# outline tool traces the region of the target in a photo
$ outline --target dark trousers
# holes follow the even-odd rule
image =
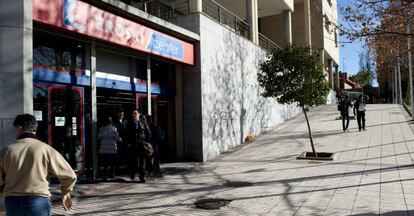
[[[132,146],[129,150],[129,168],[130,178],[133,179],[135,178],[136,171],[137,165],[137,161],[138,163],[138,167],[139,177],[140,179],[145,178],[145,167],[146,159],[144,154],[143,147],[142,145],[138,146]]]
[[[5,202],[6,216],[51,216],[51,205],[49,197],[31,196],[5,196]]]
[[[128,163],[128,153],[127,155],[128,150],[126,145],[127,145],[126,143],[122,142],[118,142],[117,145],[117,150],[118,150],[115,161],[116,161],[115,169],[115,173],[120,174],[121,172],[121,168],[122,166],[126,166]]]
[[[360,130],[362,129],[360,128],[365,129],[365,111],[358,111],[357,114],[357,121],[359,129]]]
[[[160,160],[159,156],[159,152],[158,143],[154,145],[154,152],[152,158],[153,156],[153,167],[155,172],[160,172],[160,167],[159,160]]]
[[[349,123],[349,113],[341,113],[342,120],[342,124],[343,128],[344,131],[348,129]]]
[[[101,163],[101,167],[102,165],[104,169],[101,175],[101,177],[106,178],[110,178],[114,177],[115,159],[116,154],[99,154],[99,156]]]

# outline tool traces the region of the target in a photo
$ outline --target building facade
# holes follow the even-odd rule
[[[265,58],[268,50],[293,44],[310,46],[315,55],[319,55],[327,73],[327,82],[334,83],[333,70],[338,64],[338,48],[335,44],[336,31],[331,22],[336,21],[336,2],[332,0],[302,1],[284,0],[280,1],[258,0],[235,1],[229,0],[176,0],[142,1],[122,0],[26,0],[8,1],[0,0],[0,48],[0,144],[4,146],[14,140],[12,122],[17,113],[33,113],[39,121],[39,138],[55,147],[81,175],[86,166],[97,167],[96,150],[96,131],[102,118],[121,108],[126,112],[135,108],[150,115],[165,130],[166,138],[160,147],[161,157],[164,161],[206,161],[243,142],[247,135],[257,135],[301,113],[295,105],[280,105],[275,100],[263,98],[256,78],[260,62]]]

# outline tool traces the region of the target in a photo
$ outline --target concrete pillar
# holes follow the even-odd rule
[[[304,0],[304,24],[305,32],[305,46],[309,46],[310,48],[312,47],[312,43],[310,42],[312,41],[311,36],[311,23],[310,6],[310,0]]]
[[[183,124],[184,126],[183,117],[184,112],[183,103],[183,76],[182,65],[180,64],[176,64],[176,72],[175,70],[176,76],[176,82],[175,86],[176,86],[175,108],[175,116],[176,122],[175,129],[176,137],[176,141],[177,159],[180,160],[184,160],[185,153],[184,150],[184,143]]]
[[[189,3],[189,13],[198,13],[202,12],[202,0],[190,0]]]
[[[414,97],[413,86],[412,67],[412,63],[411,44],[411,34],[410,36],[411,30],[411,24],[413,23],[409,23],[409,25],[407,25],[407,32],[409,35],[407,39],[408,60],[409,74],[409,86],[408,84],[409,89],[409,93],[411,109],[411,117],[413,121],[414,119]]]
[[[393,95],[394,99],[393,102],[394,104],[398,104],[398,86],[397,82],[398,78],[397,71],[397,66],[394,66],[394,86],[393,84],[394,88],[394,97]]]
[[[151,83],[151,57],[149,56],[147,56],[147,111],[147,115],[152,115],[152,104],[151,98],[152,94]]]
[[[93,178],[96,179],[98,175],[99,168],[98,167],[98,151],[97,130],[97,100],[96,79],[96,45],[95,41],[92,41],[91,44],[90,55],[91,53],[90,66],[90,70],[91,74],[90,76],[91,96],[90,94],[91,102],[91,132],[90,130],[91,136],[92,151],[93,171]]]
[[[397,74],[398,80],[397,79],[398,83],[398,100],[400,104],[403,104],[402,94],[402,90],[401,73],[401,67],[399,58],[398,57],[397,64],[397,70],[398,76]]]
[[[333,61],[334,60],[330,59],[328,61],[328,67],[329,81],[330,87],[331,85],[332,90],[334,90],[334,83],[333,68]]]
[[[289,47],[292,45],[292,19],[291,14],[293,13],[289,10],[285,10],[283,13],[284,17],[285,35],[285,44],[288,48]]]
[[[251,39],[253,43],[257,44],[259,43],[258,28],[258,11],[257,0],[247,0],[247,6],[246,4],[247,12],[247,17],[250,30],[250,39]]]
[[[26,113],[33,114],[33,89],[32,66],[32,46],[33,36],[32,15],[32,0],[16,0],[12,1],[4,0],[0,0],[0,91],[0,148],[13,142],[16,139],[13,125],[13,121],[16,115]]]

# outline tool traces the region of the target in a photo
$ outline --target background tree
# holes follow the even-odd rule
[[[343,15],[346,22],[340,25],[339,29],[346,37],[352,41],[356,39],[364,38],[366,39],[376,35],[395,35],[406,36],[410,34],[406,32],[406,25],[412,20],[414,13],[414,1],[410,0],[354,0],[348,1],[348,5],[339,9]]]
[[[361,70],[357,73],[349,78],[360,86],[363,87],[371,84],[373,79],[373,75],[369,72],[365,70]]]
[[[338,27],[341,34],[351,42],[355,40],[362,39],[370,50],[372,50],[376,63],[375,68],[381,96],[386,102],[390,102],[392,97],[391,91],[394,85],[395,77],[394,72],[398,61],[401,67],[402,92],[408,92],[408,61],[407,36],[412,35],[414,31],[407,32],[408,25],[413,29],[414,19],[414,0],[353,0],[348,2],[347,6],[340,8],[340,13],[344,18],[345,22]]]
[[[298,107],[301,107],[307,122],[309,137],[313,153],[317,158],[317,153],[314,146],[311,130],[307,113],[310,107],[326,104],[329,88],[326,82],[321,65],[319,65],[318,60],[311,55],[309,48],[302,48],[293,46],[285,49],[275,49],[268,55],[268,59],[260,64],[260,70],[258,74],[258,81],[263,90],[262,96],[275,98],[280,104],[289,104],[296,103]]]

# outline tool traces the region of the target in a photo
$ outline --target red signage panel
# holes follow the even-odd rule
[[[134,49],[161,56],[191,65],[194,65],[194,46],[191,44],[134,22],[105,11],[83,2],[76,0],[34,0],[33,5],[33,20],[50,25],[55,26],[103,40],[129,47]]]

